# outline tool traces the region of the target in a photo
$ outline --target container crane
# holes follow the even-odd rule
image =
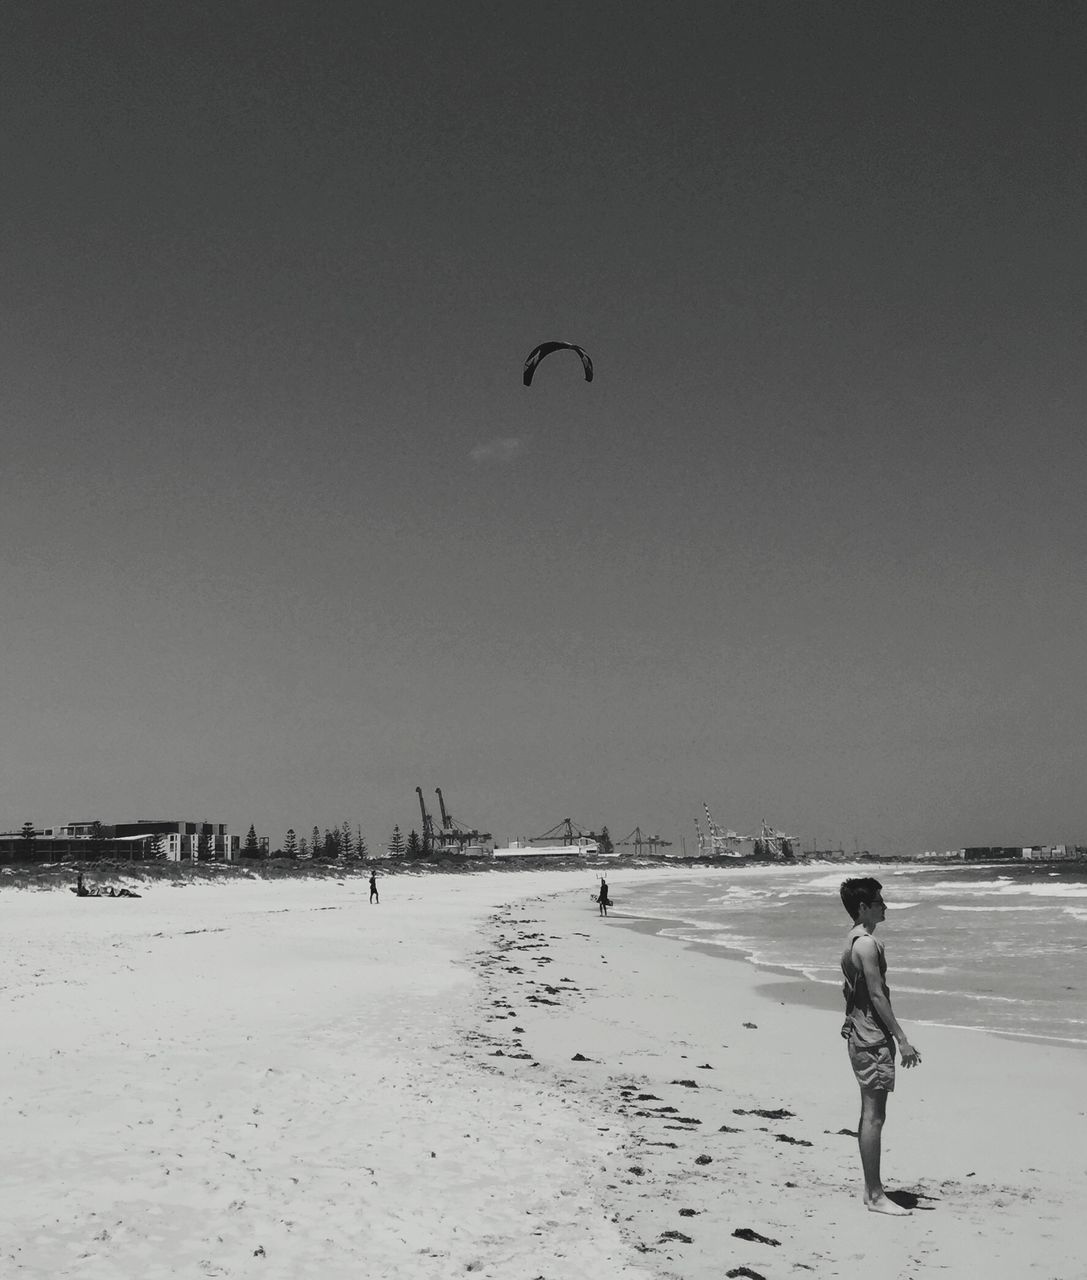
[[[529,838],[529,843],[549,841],[554,842],[560,838],[563,845],[573,845],[578,843],[579,839],[596,840],[595,833],[585,831],[577,824],[572,822],[570,818],[566,817],[560,823],[541,835]]]
[[[446,832],[452,829],[452,820],[448,814],[445,806],[441,788],[436,788],[442,820],[442,831]]]
[[[799,839],[796,835],[789,835],[770,826],[763,819],[760,829],[760,834],[754,838],[755,855],[775,859],[793,859],[794,851]]]
[[[453,854],[463,854],[466,846],[479,846],[483,849],[493,838],[490,833],[468,828],[450,815],[446,807],[441,789],[436,788],[441,816],[441,829],[437,828],[434,818],[426,809],[422,789],[417,785],[416,790],[418,796],[423,829],[422,836],[424,855],[436,853]]]
[[[424,856],[431,854],[436,842],[433,818],[427,812],[421,787],[417,785],[416,790],[418,796],[422,821],[422,839]]]
[[[672,842],[663,839],[658,835],[646,835],[641,831],[640,826],[636,826],[634,830],[621,840],[616,842],[617,847],[622,846],[633,846],[636,856],[642,856],[643,850],[651,855],[659,848],[670,847]]]
[[[700,852],[705,856],[741,857],[742,853],[740,846],[742,842],[751,841],[754,837],[741,836],[731,830],[726,831],[716,823],[705,801],[702,802],[708,826],[709,836],[705,840],[696,820],[696,829],[699,833]]]
[[[445,851],[463,854],[466,846],[478,846],[482,849],[494,840],[492,834],[468,827],[449,814],[446,808],[441,788],[436,788],[442,820],[442,838]]]

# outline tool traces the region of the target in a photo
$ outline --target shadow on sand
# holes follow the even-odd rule
[[[935,1211],[937,1198],[919,1193],[906,1190],[886,1191],[887,1198],[904,1209],[926,1211]],[[926,1200],[932,1203],[921,1203]]]

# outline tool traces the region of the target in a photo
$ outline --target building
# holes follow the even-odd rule
[[[151,819],[115,825],[116,838],[150,837],[158,843],[165,858],[170,861],[203,860],[234,862],[238,859],[240,844],[239,836],[228,834],[227,824],[161,819]],[[267,853],[267,839],[265,838],[263,851]]]
[[[240,838],[228,832],[227,824],[154,819],[110,825],[93,820],[62,823],[38,829],[0,832],[0,863],[14,863],[104,859],[134,860],[163,858],[169,861],[199,860],[204,861],[237,862],[240,852]],[[258,841],[261,854],[267,855],[268,839],[264,837]]]

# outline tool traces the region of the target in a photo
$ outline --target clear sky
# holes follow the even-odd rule
[[[636,825],[690,845],[704,798],[722,824],[745,830],[765,818],[802,839],[895,852],[993,842],[1087,840],[1087,521],[1084,514],[1087,278],[1087,8],[1071,3],[549,3],[67,3],[9,4],[0,30],[0,349],[2,634],[0,827],[80,818],[201,817],[282,837],[350,819],[377,845],[419,822],[414,789],[442,787],[453,816],[505,838],[538,834],[565,818],[621,836]],[[520,366],[531,347],[553,337],[582,343],[597,365],[590,385],[571,352],[552,355],[525,390]]]

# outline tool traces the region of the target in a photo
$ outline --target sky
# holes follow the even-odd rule
[[[83,819],[200,818],[270,835],[358,822],[373,848],[420,823],[415,786],[461,821],[505,839],[538,835],[565,819],[621,837],[637,826],[692,849],[704,801],[722,825],[749,832],[764,818],[802,843],[884,852],[1087,839],[1087,522],[1084,518],[1087,291],[1087,8],[1069,3],[553,3],[541,8],[473,2],[71,4],[40,0],[6,6],[0,36],[0,418],[1,828]],[[591,385],[572,352],[550,355],[526,390],[520,367],[535,344],[555,338],[583,344],[597,368]]]

